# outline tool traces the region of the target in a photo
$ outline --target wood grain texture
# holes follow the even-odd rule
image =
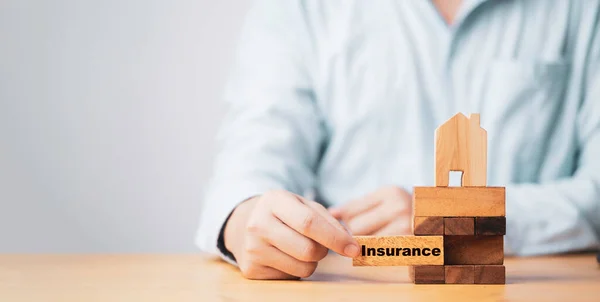
[[[445,265],[445,284],[474,284],[474,265]]]
[[[410,280],[416,284],[445,284],[445,273],[444,266],[440,265],[425,265],[423,266],[409,266],[409,272]]]
[[[444,261],[445,265],[499,265],[503,264],[504,258],[504,243],[503,236],[444,236],[444,251],[445,257]]]
[[[302,280],[261,281],[244,279],[238,268],[211,255],[196,252],[188,254],[88,254],[57,254],[53,255],[37,254],[0,254],[0,301],[12,302],[27,301],[68,302],[141,301],[148,302],[167,301],[171,302],[188,301],[258,301],[262,302],[353,301],[441,301],[455,302],[476,301],[560,301],[597,302],[600,282],[600,273],[595,261],[595,253],[526,257],[507,257],[506,262],[506,282],[508,286],[413,285],[408,276],[408,267],[352,267],[350,259],[331,253],[320,262],[314,275]]]
[[[418,235],[422,236],[427,235],[444,235],[444,217],[420,217],[418,216],[414,218],[414,226],[413,231],[414,235]]]
[[[435,186],[447,187],[449,183],[449,171],[463,171],[462,186],[486,186],[487,164],[487,131],[480,127],[480,114],[471,114],[469,119],[461,113],[458,113],[436,129],[435,136]]]
[[[501,216],[499,217],[477,217],[475,220],[475,229],[476,235],[506,235],[506,216]]]
[[[475,235],[475,218],[471,217],[444,217],[444,235]]]
[[[413,212],[415,216],[434,216],[475,217],[505,216],[505,187],[415,187],[413,197]]]
[[[506,284],[506,274],[504,265],[475,265],[474,268],[474,284]]]
[[[361,255],[357,257],[353,258],[353,266],[396,266],[419,265],[444,265],[444,236],[354,236],[361,248]],[[382,256],[373,255],[369,256],[367,252],[369,248],[377,249],[382,248],[386,253]],[[412,253],[414,249],[419,249],[421,256],[404,256],[405,248],[410,249]],[[397,248],[403,248],[400,255],[388,256],[388,252],[397,253]],[[438,249],[437,256],[433,254],[433,249]],[[422,254],[429,253],[428,257]]]

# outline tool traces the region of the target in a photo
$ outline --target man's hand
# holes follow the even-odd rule
[[[353,235],[403,235],[411,233],[412,198],[409,193],[400,188],[391,186],[380,189],[362,198],[354,200],[340,207],[332,208],[329,211],[334,217],[343,221],[346,225]]]
[[[232,214],[225,228],[224,238],[226,247],[235,257],[243,276],[250,279],[293,279],[308,277],[315,271],[318,261],[324,258],[330,249],[342,255],[355,258],[360,252],[358,244],[342,226],[322,205],[285,191],[273,191],[246,201],[239,205]]]

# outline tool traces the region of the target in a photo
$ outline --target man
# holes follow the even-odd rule
[[[600,15],[599,0],[441,0],[425,1],[383,0],[377,1],[345,0],[309,1],[259,1],[250,12],[242,34],[237,67],[225,97],[232,107],[221,134],[222,148],[215,165],[215,173],[207,195],[197,242],[203,250],[221,255],[238,266],[245,277],[255,279],[286,279],[310,276],[329,249],[348,257],[356,256],[359,248],[350,235],[380,235],[410,233],[411,188],[416,185],[433,185],[433,134],[436,127],[458,112],[481,113],[483,127],[488,131],[488,185],[507,186],[507,253],[529,255],[594,249],[599,247],[600,217]],[[349,233],[338,221],[344,222]]]

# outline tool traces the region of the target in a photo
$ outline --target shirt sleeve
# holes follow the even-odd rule
[[[226,88],[225,100],[229,106],[229,111],[218,135],[219,151],[214,164],[214,172],[205,196],[196,243],[205,252],[225,256],[223,241],[218,249],[219,235],[226,220],[232,211],[240,202],[273,189],[283,189],[299,194],[314,187],[315,171],[324,138],[322,120],[314,100],[310,72],[313,66],[312,55],[312,42],[301,1],[273,1],[257,1],[248,14],[243,27],[234,71]],[[228,261],[233,262],[232,257],[224,257]]]
[[[507,242],[510,253],[521,255],[547,254],[574,251],[592,250],[600,248],[600,53],[600,33],[597,21],[595,27],[591,30],[595,36],[590,44],[587,61],[585,65],[584,94],[577,116],[576,125],[577,129],[578,159],[577,169],[572,177],[548,183],[534,184],[522,184],[507,186]]]

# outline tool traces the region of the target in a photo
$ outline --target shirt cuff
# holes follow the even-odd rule
[[[222,226],[218,236],[217,245],[218,250],[222,259],[233,265],[237,265],[237,263],[234,255],[226,248],[224,240],[224,233],[227,223],[233,212],[233,210],[232,210],[226,219]]]

